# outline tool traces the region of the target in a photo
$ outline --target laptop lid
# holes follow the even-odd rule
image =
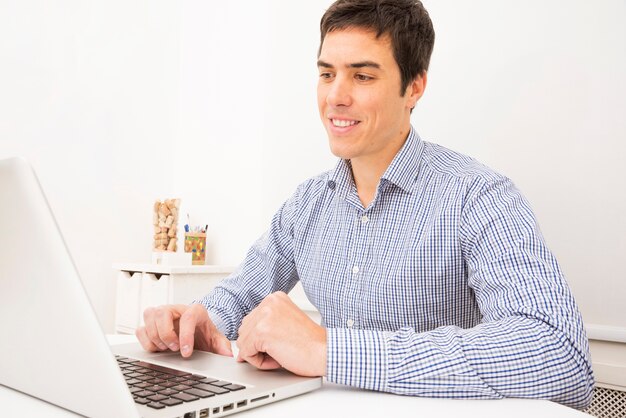
[[[4,335],[0,340],[0,384],[17,390],[85,416],[96,417],[134,417],[139,416],[170,417],[202,415],[211,411],[211,416],[223,416],[320,388],[322,378],[307,378],[294,375],[284,370],[264,372],[244,363],[237,363],[233,359],[209,353],[196,352],[192,358],[185,360],[176,353],[146,353],[137,343],[113,348],[115,353],[185,371],[245,384],[246,389],[161,410],[151,410],[148,406],[135,404],[85,292],[74,264],[34,172],[24,159],[0,160],[0,257],[0,319]]]
[[[80,414],[92,417],[137,417],[138,412],[108,345],[104,334],[86,295],[71,257],[37,179],[29,164],[21,158],[0,160],[0,310],[3,334],[0,340],[0,384],[4,385]]]

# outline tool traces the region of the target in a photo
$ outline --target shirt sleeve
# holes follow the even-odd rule
[[[202,304],[208,311],[210,317],[218,329],[230,340],[236,340],[238,336],[238,330],[244,317],[252,310],[268,295],[277,291],[289,292],[297,283],[298,278],[294,263],[293,248],[293,228],[298,197],[297,191],[290,199],[285,202],[273,217],[269,229],[253,245],[249,250],[243,262],[235,272],[220,282],[211,292],[201,299],[193,302]]]
[[[393,332],[365,330],[328,329],[327,377],[329,381],[370,389],[417,396],[488,399],[510,397],[547,399],[578,408],[588,405],[592,397],[593,379],[588,344],[580,313],[557,263],[545,244],[529,205],[509,179],[501,178],[490,182],[480,181],[469,187],[461,217],[461,245],[468,272],[468,284],[473,290],[482,315],[482,322],[474,328],[464,329],[454,326],[446,326],[420,333],[411,328],[403,328]]]

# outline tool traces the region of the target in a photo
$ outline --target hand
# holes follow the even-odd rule
[[[194,348],[233,357],[230,341],[218,330],[211,320],[206,309],[200,303],[192,305],[167,305],[149,308],[144,311],[144,318],[145,326],[136,329],[136,336],[144,349],[151,352],[171,350],[176,351],[180,350],[183,357],[190,357]]]
[[[260,369],[272,369],[283,367],[298,375],[307,376],[323,376],[326,372],[326,330],[317,324],[298,308],[284,292],[276,292],[268,296],[251,312],[243,319],[239,332],[237,343],[239,350],[237,361],[245,361]]]

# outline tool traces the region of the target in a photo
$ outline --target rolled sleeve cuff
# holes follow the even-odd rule
[[[376,391],[386,391],[387,383],[387,350],[384,335],[382,331],[341,329],[327,329],[327,371],[326,376],[328,381]]]
[[[218,330],[228,338],[229,334],[228,335],[229,325],[227,321],[226,321],[209,307],[203,300],[196,300],[191,303],[194,304],[200,304],[207,310],[209,317]]]

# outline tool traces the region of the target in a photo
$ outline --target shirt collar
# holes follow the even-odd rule
[[[405,142],[381,177],[381,183],[382,178],[407,192],[411,192],[418,173],[420,159],[424,146],[423,142],[412,126]],[[349,160],[340,159],[335,168],[330,174],[328,184],[329,188],[346,193],[355,188],[351,170],[351,165]]]
[[[407,192],[412,192],[414,182],[416,181],[419,168],[419,164],[424,146],[423,142],[412,126],[411,127],[409,134],[404,144],[383,174],[381,178],[386,180]]]

